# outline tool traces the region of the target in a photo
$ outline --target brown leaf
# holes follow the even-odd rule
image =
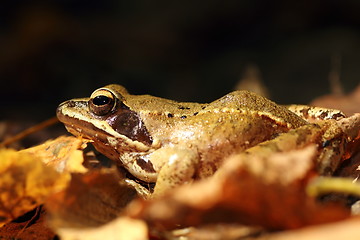
[[[46,213],[42,207],[37,207],[37,208],[23,215],[9,223],[5,224],[4,226],[0,228],[0,239],[16,239],[37,240],[43,240],[54,239],[55,234],[50,228],[46,226]]]
[[[347,115],[351,115],[355,113],[359,113],[360,111],[360,85],[358,85],[353,92],[347,95],[327,95],[314,99],[310,104],[310,105],[327,108],[338,109],[342,111]]]
[[[86,146],[87,140],[85,140],[71,136],[62,136],[53,140],[49,140],[42,144],[34,147],[23,150],[22,151],[33,155],[40,159],[47,165],[51,166],[59,172],[78,172],[83,173],[87,171],[87,170],[82,164],[84,160],[82,151]]]
[[[360,175],[360,139],[350,142],[347,146],[346,153],[344,157],[345,157],[345,159],[342,164],[339,168],[337,172],[337,176],[344,177],[349,177],[355,180],[359,179]]]
[[[356,240],[360,239],[360,231],[359,227],[360,223],[360,218],[356,217],[357,218],[351,218],[344,221],[316,226],[312,226],[301,229],[294,230],[292,231],[288,231],[266,235],[262,237],[256,238],[259,240],[336,240],[341,239],[352,240]]]
[[[355,180],[359,179],[360,173],[359,169],[360,163],[360,112],[350,117],[342,120],[338,122],[339,126],[346,132],[351,141],[346,144],[345,152],[343,156],[343,160],[342,164],[339,168],[336,173],[337,176],[346,177],[350,177]]]
[[[104,225],[98,227],[90,228],[61,228],[57,231],[61,239],[62,240],[75,240],[73,239],[82,240],[97,240],[101,239],[112,240],[124,240],[122,239],[131,240],[143,240],[148,239],[148,229],[146,225],[143,221],[129,218],[125,217],[120,217]]]
[[[253,64],[248,64],[245,68],[243,73],[241,77],[236,84],[234,90],[247,90],[268,98],[270,97],[270,94],[261,77],[261,73],[257,65]]]
[[[314,169],[314,156],[316,156],[316,148],[313,144],[302,149],[268,155],[260,155],[248,153],[243,153],[230,157],[214,177],[189,185],[185,185],[162,198],[147,202],[138,202],[129,206],[129,214],[145,220],[152,226],[161,229],[169,229],[181,226],[195,226],[200,224],[226,222],[232,222],[263,226],[270,229],[281,229],[296,228],[307,225],[322,223],[343,219],[349,215],[348,211],[339,207],[319,204],[312,198],[306,195],[305,187],[310,175],[315,173],[310,170]]]
[[[42,204],[49,195],[64,188],[67,184],[69,177],[67,174],[62,174],[47,166],[34,156],[24,152],[18,152],[14,150],[6,149],[0,149],[0,202],[0,225],[4,224],[34,208],[36,206]]]
[[[223,224],[211,224],[202,226],[185,228],[181,229],[176,229],[172,231],[152,232],[155,238],[155,236],[161,239],[177,239],[200,240],[216,240],[220,239],[233,240],[245,239],[249,240],[253,238],[250,237],[259,235],[264,232],[264,229],[257,227],[253,227],[237,224],[227,224],[221,223]]]
[[[337,124],[342,130],[349,138],[351,140],[357,139],[360,138],[360,113],[356,113],[351,116],[347,118],[342,119],[336,122]]]
[[[113,170],[105,170],[101,171],[94,171],[84,174],[73,174],[69,187],[66,189],[53,195],[47,200],[46,205],[50,215],[51,224],[55,230],[61,227],[87,227],[98,226],[114,219],[121,213],[125,205],[127,205],[132,199],[136,197],[136,191],[133,189],[122,183],[122,178]]]

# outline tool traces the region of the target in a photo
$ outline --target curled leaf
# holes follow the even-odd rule
[[[306,194],[306,184],[314,173],[314,158],[316,154],[316,145],[310,145],[302,149],[268,155],[256,154],[258,152],[237,154],[229,158],[214,177],[200,181],[191,185],[185,185],[161,198],[146,202],[140,200],[129,207],[129,215],[148,221],[149,225],[158,228],[172,229],[179,226],[195,226],[203,224],[229,222],[261,226],[270,229],[287,229],[339,220],[349,216],[349,212],[340,206],[324,205],[317,203],[315,199]]]
[[[46,142],[37,146],[22,150],[22,152],[30,153],[43,161],[47,165],[51,166],[59,172],[78,172],[83,173],[87,171],[87,170],[82,164],[84,160],[82,151],[86,146],[87,140],[85,140],[71,136],[62,136],[52,140],[46,141]]]

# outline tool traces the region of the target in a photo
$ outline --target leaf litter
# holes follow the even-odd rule
[[[112,239],[238,239],[332,239],[343,235],[348,239],[357,239],[360,235],[358,217],[351,215],[350,207],[336,201],[321,201],[322,191],[317,190],[311,195],[308,191],[321,176],[319,169],[322,163],[317,161],[321,155],[321,160],[335,162],[330,176],[346,177],[356,181],[359,175],[359,113],[338,121],[333,126],[343,134],[346,141],[338,142],[341,157],[334,159],[327,157],[329,151],[319,155],[319,147],[322,143],[317,132],[307,135],[305,139],[296,139],[296,135],[285,136],[280,148],[272,152],[257,151],[266,145],[272,149],[273,139],[242,153],[230,156],[214,176],[172,190],[162,197],[146,200],[139,197],[134,189],[125,184],[127,176],[115,167],[95,169],[85,167],[86,157],[84,153],[88,141],[71,137],[60,137],[35,147],[20,151],[0,149],[0,221],[4,228],[16,223],[16,219],[37,207],[44,206],[47,221],[42,223],[56,232],[61,239],[97,239],[101,238]],[[292,146],[295,138],[296,146]],[[29,224],[22,227],[30,228]]]

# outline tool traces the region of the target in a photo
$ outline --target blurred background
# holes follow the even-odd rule
[[[257,74],[267,88],[271,99],[279,103],[306,103],[318,96],[330,93],[329,75],[335,66],[340,74],[340,80],[345,92],[350,92],[360,81],[360,0],[326,1],[317,0],[297,1],[284,1],[237,0],[219,1],[208,0],[190,1],[129,1],[113,0],[93,1],[89,0],[29,1],[13,0],[0,3],[0,120],[30,120],[39,121],[54,116],[57,105],[68,98],[89,96],[94,89],[110,83],[119,83],[135,94],[149,94],[184,101],[209,102],[231,91],[251,66],[258,70]]]

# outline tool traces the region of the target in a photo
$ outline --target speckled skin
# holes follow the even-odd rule
[[[137,178],[147,182],[156,182],[155,194],[161,194],[168,189],[196,178],[202,178],[212,175],[218,168],[224,158],[231,154],[243,151],[262,142],[273,138],[280,134],[307,124],[304,120],[285,108],[265,98],[247,91],[235,91],[209,104],[203,104],[187,102],[179,102],[147,95],[130,95],[125,88],[119,85],[112,84],[100,89],[110,91],[116,101],[115,106],[109,114],[98,116],[89,110],[90,101],[97,95],[98,90],[93,93],[91,98],[74,99],[63,103],[57,108],[57,115],[71,133],[93,140],[96,148],[105,155],[119,163]],[[134,132],[119,133],[122,124],[126,124],[117,117],[122,116],[129,118],[129,125],[134,123],[134,130],[139,132],[141,138],[136,139]]]

